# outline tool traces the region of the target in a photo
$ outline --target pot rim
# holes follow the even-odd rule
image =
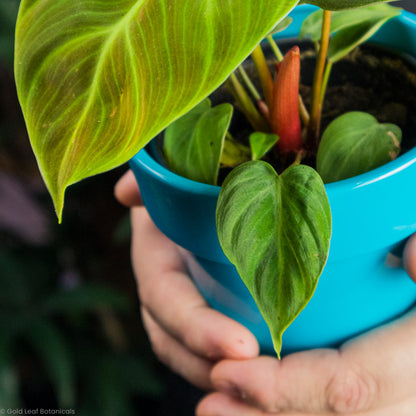
[[[325,184],[325,187],[328,193],[339,192],[345,192],[364,187],[395,175],[416,163],[416,147],[401,155],[396,159],[370,171],[347,179],[331,183]],[[160,181],[181,190],[196,194],[200,194],[218,196],[221,188],[220,186],[197,182],[174,173],[157,161],[149,153],[146,147],[133,157],[131,163],[142,166],[147,169],[149,174]]]
[[[148,151],[149,144],[133,157],[130,162],[148,170],[148,173],[156,179],[173,187],[189,193],[218,197],[221,187],[216,185],[211,185],[194,181],[179,175],[171,171],[156,160]],[[374,184],[399,173],[416,163],[416,146],[400,156],[396,159],[370,171],[347,179],[327,184],[324,185],[328,193],[342,193]],[[415,28],[416,33],[416,14],[404,10],[396,18],[406,25],[412,24]],[[311,5],[302,5],[296,7],[292,12],[296,9],[306,12],[311,12],[318,7]]]

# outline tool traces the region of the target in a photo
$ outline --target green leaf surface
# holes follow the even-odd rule
[[[277,142],[280,138],[275,134],[271,134],[260,132],[255,132],[250,135],[249,140],[250,145],[252,153],[252,160],[259,160],[269,152]]]
[[[74,405],[75,401],[75,377],[73,365],[66,342],[56,327],[50,323],[42,320],[37,320],[26,330],[25,336],[41,358],[44,366],[49,376],[53,386],[56,392],[59,405],[63,407],[70,407]]]
[[[44,300],[41,305],[41,312],[48,314],[62,314],[92,311],[102,308],[111,308],[118,311],[126,310],[129,304],[127,299],[122,295],[118,293],[113,289],[97,284],[93,284],[89,283],[75,288],[71,290],[55,292]]]
[[[323,14],[323,9],[319,9],[314,12],[308,15],[303,22],[299,34],[299,40],[303,40],[308,37],[314,42],[319,41],[321,37]],[[333,26],[333,17],[331,20],[331,29]],[[332,16],[336,13],[334,12]]]
[[[163,381],[159,376],[157,370],[152,361],[147,360],[143,357],[139,356],[120,356],[117,361],[118,366],[121,377],[123,380],[124,387],[127,391],[147,397],[159,398],[165,391]]]
[[[5,62],[11,67],[13,66],[14,40],[14,30],[19,4],[19,0],[1,0],[0,3],[0,58]]]
[[[14,364],[13,347],[12,349],[13,344],[9,338],[3,333],[0,342],[0,409],[15,409],[19,407],[19,381],[18,370]]]
[[[362,7],[373,4],[380,3],[384,3],[390,1],[396,1],[394,0],[300,0],[299,4],[310,4],[315,5],[323,9],[328,10],[340,10],[357,8]]]
[[[292,22],[293,22],[293,18],[289,17],[286,17],[277,24],[267,35],[268,36],[272,36],[284,30],[289,27]]]
[[[323,183],[316,171],[305,165],[291,166],[279,176],[268,163],[260,161],[252,161],[235,168],[226,179],[220,193],[217,209],[217,228],[220,243],[228,259],[234,264],[253,297],[270,330],[277,354],[280,354],[283,333],[309,301],[313,294],[327,258],[331,233],[331,216],[329,204]]]
[[[221,84],[267,34],[296,4],[298,0],[174,0],[22,0],[17,21],[15,59],[15,75],[18,93],[32,145],[43,177],[54,201],[57,214],[61,218],[65,189],[70,185],[84,178],[113,168],[127,161],[155,136],[172,122],[187,112]]]
[[[393,124],[379,123],[376,118],[369,114],[362,112],[351,112],[343,115],[334,120],[327,128],[322,137],[317,156],[317,169],[325,183],[341,180],[369,171],[386,163],[396,158],[400,152],[400,145],[402,133],[399,127]]]
[[[230,134],[227,134],[225,140],[220,162],[222,167],[234,167],[240,164],[251,160],[251,149],[233,138]]]
[[[379,30],[382,25],[392,18],[399,15],[402,9],[385,4],[378,4],[353,10],[346,10],[332,13],[331,22],[331,38],[328,53],[328,60],[334,63],[342,58],[350,52],[356,47],[366,41]],[[300,38],[310,37],[312,41],[316,42],[320,40],[323,14],[323,10],[317,10],[306,18],[301,28],[300,34]]]
[[[210,99],[206,99],[188,113],[173,123],[166,129],[164,137],[164,151],[169,168],[174,172],[182,176],[192,180],[213,185],[217,185],[217,179],[220,166],[220,161],[225,138],[231,119],[233,111],[232,105],[227,103],[211,108]]]

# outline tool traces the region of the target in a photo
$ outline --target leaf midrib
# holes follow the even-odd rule
[[[132,18],[140,9],[146,0],[137,0],[133,6],[125,15],[125,16],[108,29],[109,35],[107,39],[103,44],[96,67],[95,67],[90,88],[88,89],[86,93],[88,97],[84,110],[81,115],[74,131],[70,138],[61,161],[61,167],[68,165],[67,160],[70,156],[74,141],[78,133],[80,127],[83,123],[94,101],[95,93],[99,86],[98,80],[103,68],[105,64],[105,59],[110,51],[114,41],[126,27],[126,23],[130,22]],[[69,179],[65,178],[64,171],[59,170],[58,182],[63,187],[69,184],[62,178]]]

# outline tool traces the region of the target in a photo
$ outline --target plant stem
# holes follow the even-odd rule
[[[284,57],[280,49],[277,44],[274,40],[272,35],[268,35],[267,38],[272,49],[274,53],[276,58],[279,62],[283,61]]]
[[[273,86],[273,82],[271,74],[267,64],[267,62],[260,44],[254,49],[251,55],[252,58],[257,70],[265,99],[267,105],[270,107],[271,98]]]
[[[323,83],[322,87],[320,100],[321,102],[321,107],[323,104],[330,76],[332,70],[333,64],[332,62],[328,61],[327,65],[326,66],[323,79]]]
[[[261,97],[259,93],[246,72],[242,65],[241,64],[238,68],[240,74],[246,86],[256,101],[260,101]]]
[[[322,109],[322,104],[321,100],[323,83],[323,77],[325,69],[326,59],[328,50],[330,34],[331,12],[326,10],[324,10],[321,38],[321,42],[317,60],[312,90],[312,100],[310,120],[308,128],[306,143],[307,147],[311,150],[315,150],[318,144],[320,129]]]
[[[293,161],[292,165],[297,165],[301,164],[302,160],[303,159],[305,155],[305,151],[302,149],[296,153],[296,156],[294,162]]]
[[[256,131],[269,132],[270,128],[267,122],[258,111],[253,103],[250,98],[247,92],[234,73],[232,73],[229,78],[229,82],[228,86],[235,99],[241,110],[244,114],[252,126]]]
[[[302,96],[299,93],[299,113],[304,126],[308,127],[310,120],[310,116],[304,103]]]

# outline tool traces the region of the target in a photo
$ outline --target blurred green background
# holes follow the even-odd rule
[[[74,409],[76,416],[191,415],[199,393],[159,365],[150,348],[147,337],[141,325],[135,285],[129,259],[129,243],[130,233],[128,212],[113,199],[113,186],[127,167],[88,180],[70,189],[63,224],[58,226],[50,198],[46,192],[29,144],[16,96],[13,78],[13,48],[14,26],[20,0],[0,0],[0,320],[0,409]]]
[[[63,225],[57,224],[52,205],[39,174],[28,140],[16,96],[13,79],[13,33],[19,0],[0,0],[0,320],[0,409],[73,409],[79,416],[158,415],[181,416],[192,415],[194,406],[201,394],[158,364],[150,349],[146,335],[141,325],[134,281],[129,258],[129,243],[130,233],[128,212],[113,199],[113,185],[127,167],[85,181],[70,189],[66,204]],[[396,2],[396,4],[416,11],[415,0]]]

